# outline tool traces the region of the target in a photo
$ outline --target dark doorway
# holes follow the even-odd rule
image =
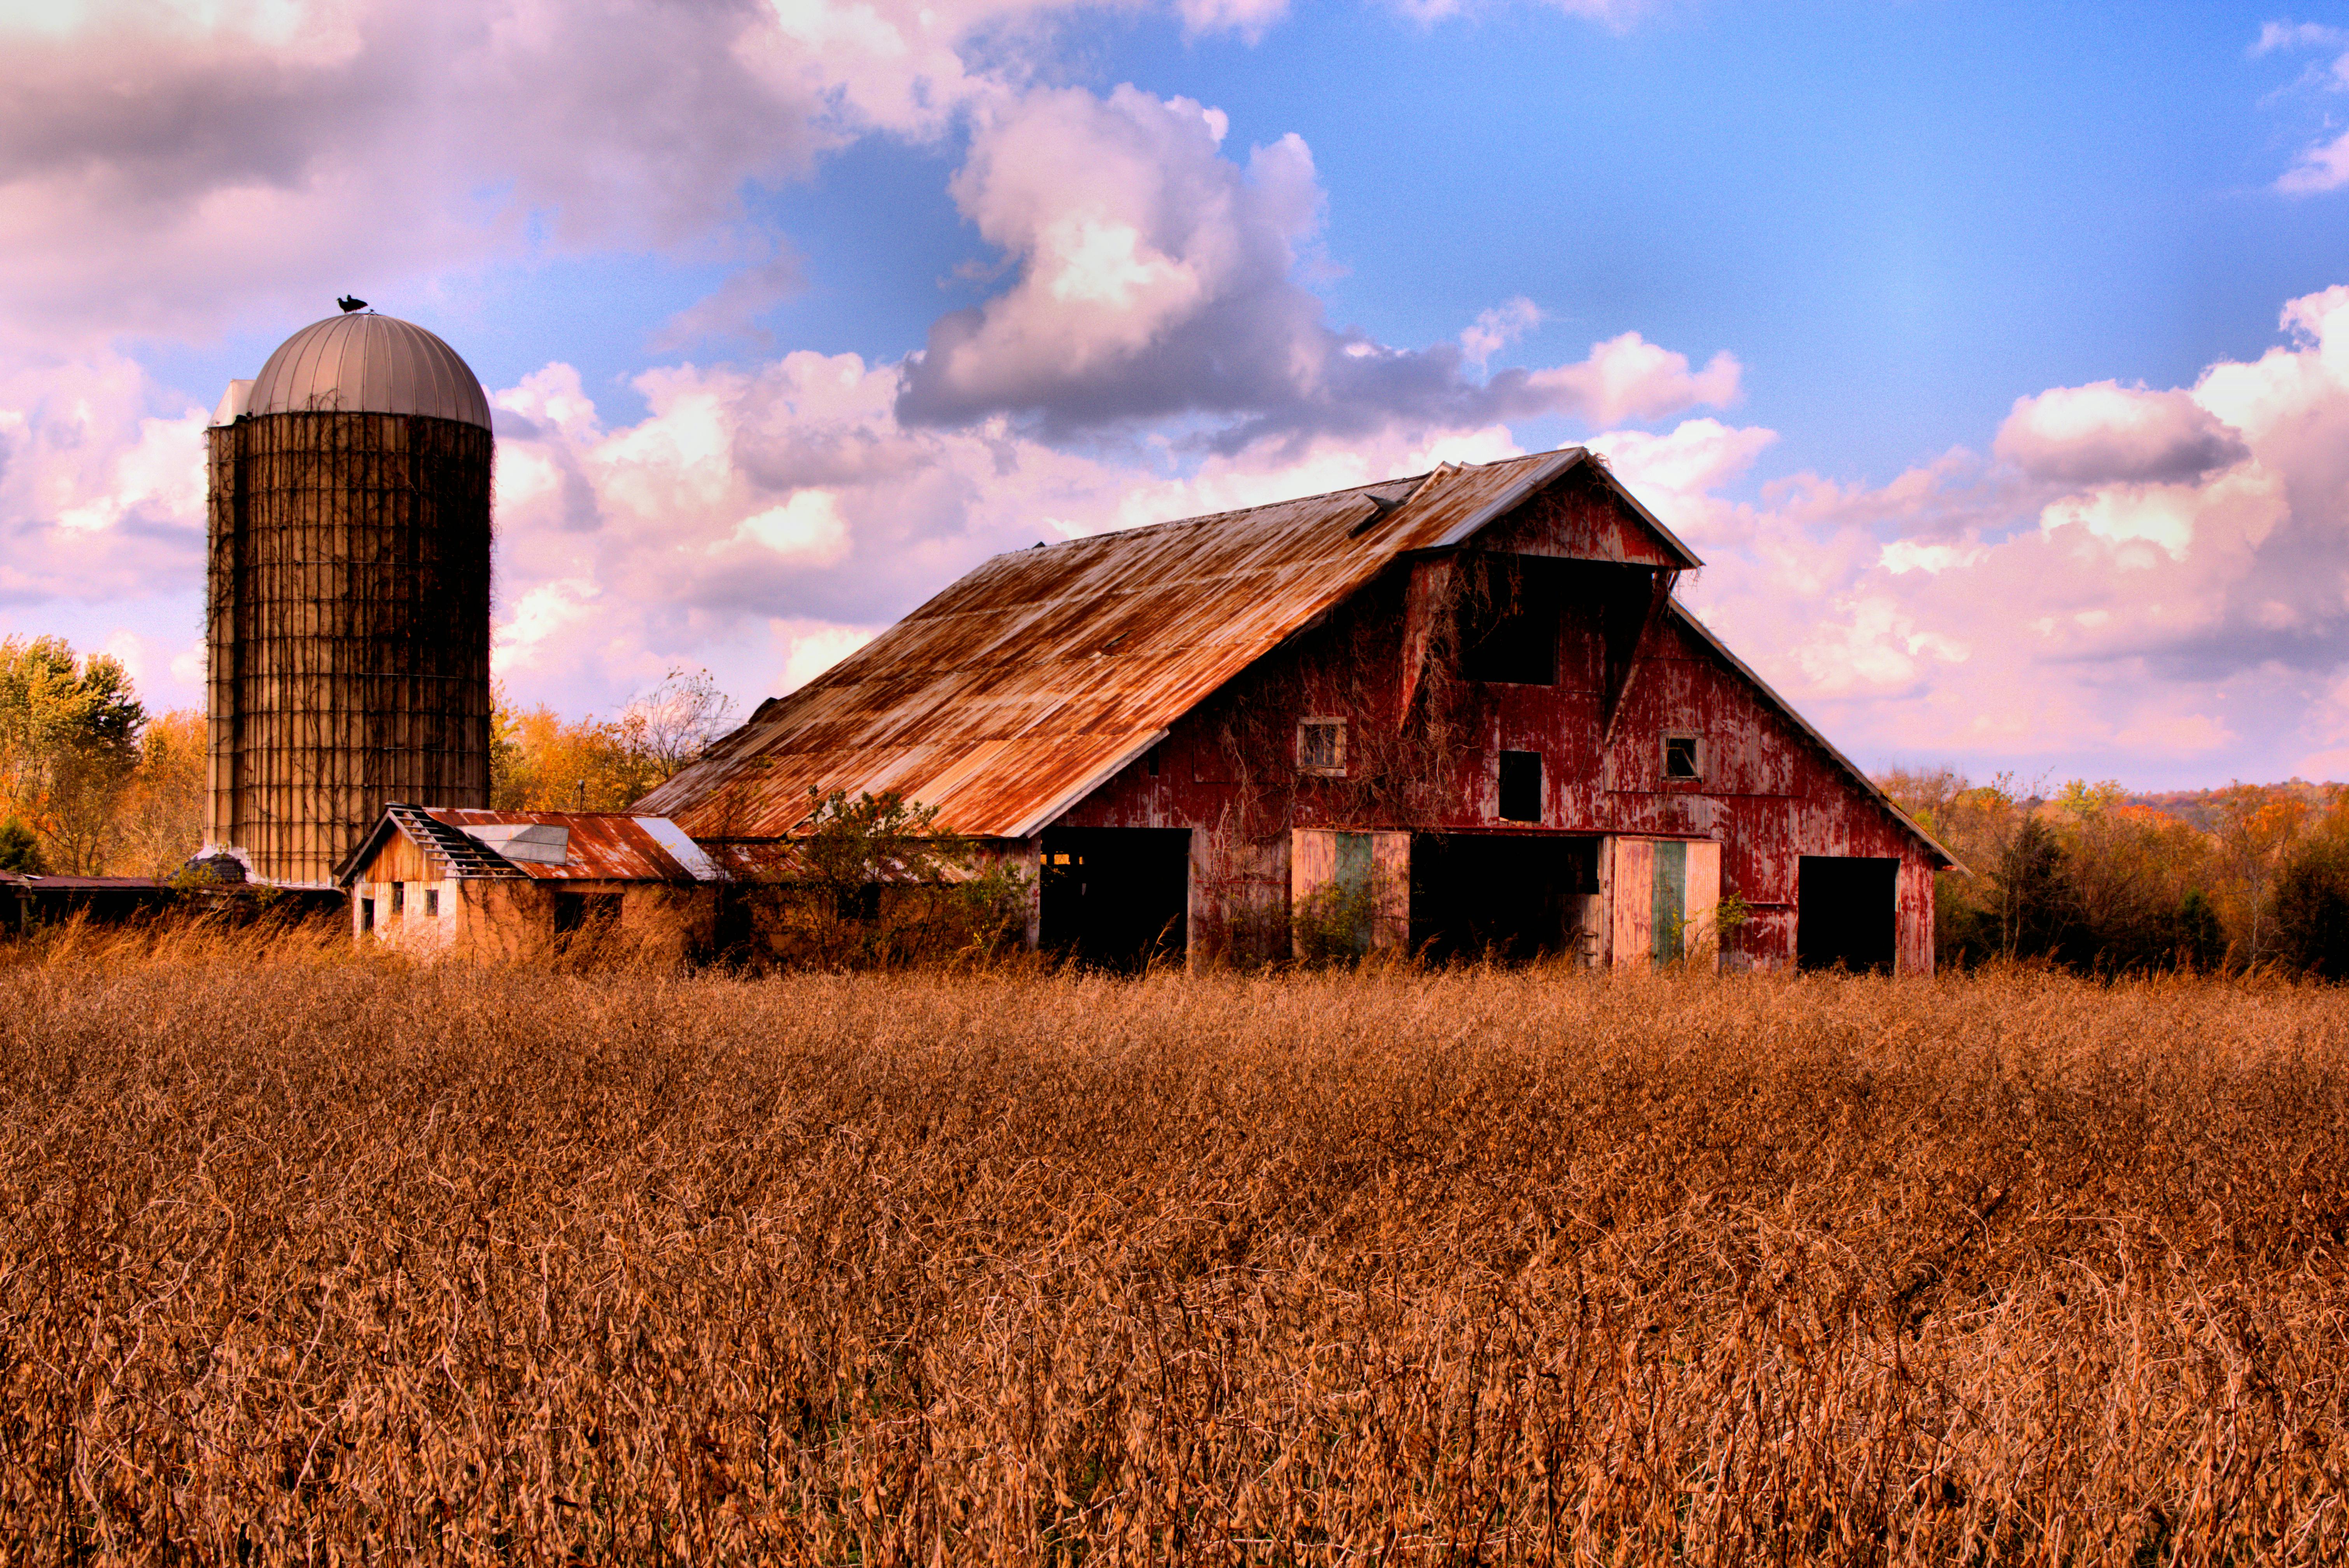
[[[1136,972],[1154,958],[1181,960],[1186,952],[1190,830],[1182,829],[1055,829],[1042,835],[1040,893],[1040,945],[1102,967]]]
[[[554,905],[554,929],[557,934],[591,934],[607,930],[619,921],[623,894],[616,892],[574,892],[561,890],[556,895]]]
[[[1855,972],[1893,970],[1897,945],[1896,888],[1899,860],[1892,858],[1804,856],[1799,861],[1796,952],[1798,968],[1818,969],[1839,965]]]
[[[1413,951],[1435,960],[1491,956],[1508,963],[1568,952],[1597,893],[1598,839],[1506,834],[1414,834],[1411,850],[1411,935]]]

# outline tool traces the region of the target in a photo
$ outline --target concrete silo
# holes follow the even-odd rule
[[[479,382],[455,350],[425,328],[375,314],[346,314],[305,327],[279,346],[253,382],[233,382],[209,432],[209,852],[234,853],[254,880],[286,885],[324,885],[390,802],[473,809],[489,804],[492,436],[488,402]]]

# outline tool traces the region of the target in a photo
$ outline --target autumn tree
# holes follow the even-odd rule
[[[33,832],[49,869],[59,874],[95,874],[102,870],[115,841],[118,807],[138,767],[140,733],[147,719],[126,667],[109,654],[78,656],[63,637],[0,640],[0,820],[16,819]]]
[[[2242,963],[2256,965],[2277,956],[2272,910],[2276,879],[2312,813],[2307,799],[2237,781],[2217,797],[2218,827],[2215,834],[2220,862],[2227,876],[2225,912]]]
[[[492,805],[502,810],[614,811],[626,808],[695,759],[725,730],[733,707],[707,670],[673,667],[659,685],[628,703],[615,718],[564,718],[544,704],[527,709],[513,707],[500,691],[492,711]]]
[[[168,711],[149,720],[140,736],[137,765],[118,804],[116,846],[109,865],[121,873],[167,879],[181,869],[201,847],[205,828],[207,725],[202,709],[186,708]]]

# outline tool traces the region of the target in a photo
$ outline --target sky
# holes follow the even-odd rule
[[[1859,764],[2170,789],[2349,773],[2349,6],[1743,0],[0,0],[0,636],[55,634],[125,659],[154,709],[201,702],[204,427],[225,386],[349,292],[450,341],[489,388],[498,431],[494,674],[511,702],[608,715],[678,667],[708,667],[744,710],[811,677],[992,552],[1529,450],[1587,443],[1706,561],[1682,597]]]

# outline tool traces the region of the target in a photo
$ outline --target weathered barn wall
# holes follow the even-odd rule
[[[254,874],[264,881],[324,885],[391,800],[434,806],[486,806],[490,735],[491,431],[476,424],[413,415],[295,411],[244,418],[209,429],[208,696],[210,773],[207,841],[247,851]]]
[[[1803,855],[1884,857],[1899,861],[1896,911],[1900,970],[1931,970],[1931,861],[1917,838],[1711,645],[1669,611],[1645,615],[1635,660],[1609,655],[1609,609],[1624,603],[1622,568],[1544,562],[1537,568],[1561,599],[1556,685],[1471,682],[1458,676],[1459,650],[1429,626],[1430,562],[1402,562],[1319,624],[1286,644],[1175,725],[1154,753],[1122,770],[1062,820],[1071,826],[1199,827],[1194,931],[1212,946],[1219,916],[1237,933],[1265,925],[1278,888],[1318,888],[1321,872],[1295,861],[1300,830],[1342,829],[1596,835],[1617,841],[1616,877],[1650,863],[1646,839],[1690,840],[1707,844],[1684,918],[1696,921],[1718,894],[1744,900],[1752,919],[1723,944],[1740,966],[1779,967],[1795,957],[1795,871]],[[1497,759],[1504,749],[1542,756],[1540,821],[1510,823],[1498,817]],[[1297,768],[1297,725],[1310,716],[1346,720],[1349,769],[1342,779],[1305,775]],[[1620,891],[1604,945],[1614,962],[1644,960],[1653,943],[1646,898]],[[1663,737],[1693,735],[1702,750],[1701,778],[1664,778]],[[1487,558],[1444,562],[1453,579],[1506,577],[1516,562]],[[1609,693],[1609,657],[1625,665]]]

